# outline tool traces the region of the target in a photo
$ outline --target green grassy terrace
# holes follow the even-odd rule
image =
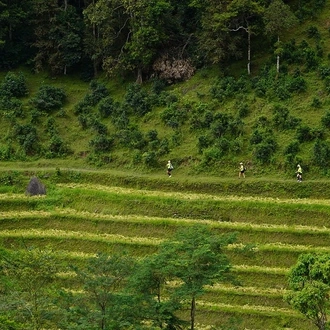
[[[58,280],[64,288],[77,292],[81,289],[73,274],[67,271],[67,266],[83,264],[88,258],[101,251],[110,254],[120,251],[125,251],[138,259],[157,251],[159,243],[170,237],[180,228],[197,223],[207,224],[215,233],[237,233],[238,240],[236,244],[230,245],[226,251],[233,265],[233,271],[241,285],[236,286],[219,284],[207,289],[206,293],[197,303],[197,322],[200,327],[208,325],[221,325],[224,320],[234,317],[240,320],[240,329],[301,329],[311,329],[312,325],[296,312],[283,300],[283,296],[288,290],[286,279],[290,267],[294,265],[300,252],[330,252],[329,240],[330,230],[328,223],[330,210],[328,197],[329,185],[326,181],[315,181],[299,183],[289,181],[269,181],[250,178],[240,181],[236,178],[225,179],[221,178],[191,178],[175,176],[170,179],[157,174],[126,174],[113,171],[67,170],[55,170],[43,168],[36,173],[46,186],[48,193],[44,196],[26,196],[24,192],[33,171],[20,169],[10,171],[3,169],[0,174],[1,178],[11,177],[11,184],[2,184],[0,188],[0,244],[9,249],[22,249],[27,246],[52,247],[63,266],[63,272],[58,274]],[[188,311],[181,310],[182,317],[188,318]]]

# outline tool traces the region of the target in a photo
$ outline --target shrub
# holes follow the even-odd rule
[[[0,98],[0,110],[4,111],[8,111],[12,113],[13,116],[18,117],[22,117],[23,113],[23,105],[22,101],[14,97],[9,97],[5,96],[5,97]]]
[[[170,150],[169,147],[169,140],[166,138],[165,138],[160,141],[159,148],[157,154],[158,155],[160,156],[168,154]]]
[[[126,111],[121,111],[119,115],[114,118],[113,119],[113,124],[119,129],[126,129],[128,127],[129,123],[129,119]]]
[[[208,136],[203,135],[198,137],[198,143],[197,145],[199,153],[202,153],[204,149],[208,148],[212,143],[212,139]]]
[[[149,149],[150,150],[157,151],[159,147],[160,144],[159,140],[151,140],[153,141],[149,141],[148,145]]]
[[[90,127],[97,133],[102,135],[106,135],[108,132],[107,126],[100,121],[99,119],[94,116],[91,116]]]
[[[92,80],[90,84],[91,94],[86,95],[89,99],[90,105],[94,106],[95,105],[101,100],[109,96],[109,92],[104,84],[101,83],[95,80]]]
[[[117,110],[120,106],[118,102],[114,102],[113,98],[110,96],[108,96],[100,101],[98,108],[98,110],[102,118],[108,118],[108,117],[116,114],[117,112]]]
[[[35,97],[31,99],[32,104],[37,108],[37,109],[42,110],[49,112],[49,111],[57,109],[63,106],[66,96],[66,95],[63,89],[51,86],[44,85],[46,86],[41,86]]]
[[[89,141],[89,145],[93,148],[95,153],[102,153],[110,151],[113,145],[114,141],[114,140],[112,137],[110,138],[103,134],[99,134]]]
[[[284,148],[284,155],[290,155],[288,154],[295,155],[299,152],[300,148],[300,143],[296,140],[294,141],[293,141],[288,145]]]
[[[214,117],[213,121],[210,128],[212,134],[214,138],[218,138],[223,136],[227,134],[228,135],[234,137],[236,137],[242,130],[243,124],[241,120],[239,119],[235,119],[230,115],[219,113],[217,113]]]
[[[226,154],[227,154],[229,150],[231,145],[229,140],[227,138],[223,137],[219,139],[215,142],[215,147],[219,150],[220,154],[221,158],[222,157]]]
[[[330,160],[330,146],[328,142],[317,139],[314,145],[313,150],[313,161],[317,166],[327,168]]]
[[[307,34],[309,38],[313,38],[318,39],[320,38],[320,33],[317,27],[315,26],[309,26],[307,30]]]
[[[210,92],[211,96],[216,99],[220,101],[222,101],[226,98],[231,97],[235,94],[246,91],[247,89],[247,82],[245,78],[241,78],[237,80],[233,77],[228,76],[217,80],[215,84],[211,87]]]
[[[125,129],[118,132],[117,136],[121,145],[130,149],[135,149],[142,150],[146,145],[146,141],[143,136],[143,134],[139,131],[137,127],[130,127],[129,129]]]
[[[330,128],[330,111],[327,111],[321,119],[321,122],[324,127],[329,128]]]
[[[46,124],[46,132],[50,135],[54,135],[58,134],[58,131],[56,125],[55,119],[53,117],[49,117],[47,120],[45,126]]]
[[[70,153],[71,152],[69,148],[62,138],[57,134],[53,134],[55,135],[52,135],[46,147],[45,153],[45,157],[47,158],[51,158],[62,157]]]
[[[319,68],[319,74],[322,80],[323,79],[327,79],[325,78],[330,77],[330,67],[327,65],[321,65]]]
[[[203,152],[203,162],[204,164],[209,165],[213,163],[213,162],[221,159],[222,155],[221,151],[215,146],[214,146],[207,149]]]
[[[246,103],[240,103],[238,106],[238,117],[240,118],[244,118],[248,115],[250,111],[249,109],[249,105]]]
[[[0,160],[4,161],[11,160],[14,154],[14,150],[10,144],[2,146],[0,146]]]
[[[263,139],[263,136],[260,130],[256,129],[252,132],[250,139],[250,143],[251,145],[255,145],[261,143]]]
[[[133,165],[136,165],[141,163],[142,161],[142,154],[140,150],[134,150],[132,154],[132,161]]]
[[[16,97],[23,97],[27,95],[28,95],[28,91],[25,77],[23,73],[16,74],[11,72],[8,72],[5,77],[3,82],[0,87],[0,94],[3,95],[11,96]]]
[[[153,141],[158,140],[158,134],[157,130],[154,129],[149,131],[146,134],[147,140],[149,141]]]
[[[285,107],[278,104],[274,106],[273,113],[273,125],[278,129],[282,129],[282,130],[295,128],[299,124],[301,120],[297,118],[290,116],[290,112],[289,112],[288,108]]]
[[[177,128],[181,126],[185,121],[187,118],[187,113],[182,108],[178,107],[180,106],[176,103],[167,107],[161,114],[161,118],[165,125],[169,126],[173,128]]]
[[[153,151],[148,151],[150,152],[145,152],[143,155],[143,160],[145,165],[149,167],[156,167],[158,164],[157,156],[155,152]]]
[[[299,76],[292,78],[288,81],[288,89],[291,93],[294,92],[298,93],[305,92],[307,89],[307,85],[306,81],[303,77]]]
[[[142,89],[141,85],[137,84],[131,84],[128,88],[124,98],[124,106],[129,108],[127,109],[131,110],[128,112],[131,113],[135,114],[139,116],[143,116],[147,113],[151,111],[151,103],[148,95],[146,91]]]
[[[321,101],[318,97],[314,97],[312,101],[311,106],[315,108],[320,108],[322,106],[322,102]]]
[[[264,141],[261,143],[256,145],[255,148],[254,153],[256,160],[264,164],[270,161],[272,155],[273,155],[277,148],[277,143],[273,140],[267,140],[269,141]]]
[[[314,138],[313,132],[311,128],[309,126],[305,125],[301,126],[299,126],[296,131],[296,138],[300,143],[303,142],[308,142],[313,140]]]
[[[319,61],[319,60],[316,53],[313,49],[309,48],[305,50],[305,54],[306,64],[307,69],[313,70],[317,68]]]
[[[16,124],[14,128],[14,136],[17,140],[19,144],[22,148],[25,153],[29,155],[35,154],[39,149],[39,141],[36,128],[30,124],[22,125]]]

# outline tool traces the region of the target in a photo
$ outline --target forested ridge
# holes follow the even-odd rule
[[[181,66],[182,72],[172,73],[172,77],[185,78],[193,73],[195,69],[211,63],[218,63],[245,58],[250,62],[250,56],[256,57],[260,51],[267,49],[269,53],[281,54],[280,38],[285,34],[290,34],[295,27],[305,20],[315,16],[322,11],[326,0],[304,0],[300,1],[264,0],[253,1],[241,0],[228,1],[170,0],[96,0],[25,0],[5,0],[0,2],[0,68],[8,70],[22,64],[28,64],[36,71],[48,69],[54,74],[64,74],[72,72],[78,68],[88,74],[96,75],[101,69],[109,75],[133,71],[139,81],[155,73],[171,76],[170,72],[163,72],[166,66]]]

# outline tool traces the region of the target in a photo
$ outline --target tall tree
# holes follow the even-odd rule
[[[38,72],[45,68],[49,63],[50,59],[57,50],[56,40],[50,37],[50,32],[53,28],[56,21],[56,14],[60,9],[58,6],[57,0],[35,0],[33,3],[34,19],[33,17],[35,37],[36,39],[34,46],[37,50],[34,60],[35,64],[35,70]]]
[[[53,72],[57,73],[62,72],[66,75],[67,69],[78,63],[80,61],[82,54],[82,42],[81,42],[83,30],[83,24],[82,20],[77,13],[74,7],[65,3],[63,7],[61,7],[56,16],[56,20],[52,26],[51,30],[49,32],[49,36],[57,46],[56,49],[50,57],[49,64]]]
[[[53,329],[56,321],[51,318],[56,309],[52,302],[51,288],[55,281],[59,266],[52,251],[36,249],[27,249],[23,251],[8,252],[4,251],[0,251],[1,275],[2,284],[5,289],[7,303],[5,307],[6,310],[15,309],[15,320],[26,324],[26,329],[40,330],[45,328],[49,329]]]
[[[153,325],[161,329],[182,329],[181,327],[185,322],[179,319],[175,314],[181,307],[181,305],[178,299],[169,299],[166,287],[167,281],[171,279],[171,275],[165,272],[167,260],[163,259],[161,255],[157,254],[141,260],[135,272],[130,278],[128,290],[133,293],[135,304],[139,309],[139,317],[142,322],[152,322]]]
[[[285,295],[285,300],[289,302],[293,307],[312,321],[319,330],[323,330],[328,329],[329,323],[327,319],[327,315],[330,309],[330,298],[329,294],[330,290],[330,254],[303,254],[300,255],[296,264],[290,271],[288,278],[289,287],[293,291],[286,296]]]
[[[163,270],[174,280],[177,280],[179,284],[173,291],[173,297],[177,299],[190,301],[190,330],[194,330],[195,326],[196,303],[196,299],[205,292],[205,286],[215,284],[216,282],[229,281],[233,280],[230,261],[224,251],[224,247],[236,240],[235,235],[216,235],[206,226],[198,226],[191,227],[177,233],[173,239],[165,242],[161,246],[159,256],[162,260],[167,260]]]
[[[29,59],[32,53],[30,47],[33,37],[32,27],[26,22],[30,22],[32,11],[32,4],[31,0],[22,1],[20,0],[2,0],[0,3],[0,67],[7,68],[5,69],[11,68]]]
[[[238,58],[242,57],[242,47],[244,47],[243,36],[247,34],[247,70],[249,75],[251,71],[251,36],[258,33],[259,29],[258,27],[263,11],[263,7],[261,1],[251,0],[237,0],[223,1],[209,0],[205,1],[197,0],[192,0],[191,5],[197,8],[201,11],[201,21],[202,28],[199,34],[201,48],[206,50],[208,59],[213,63],[217,63],[234,56]]]
[[[110,256],[103,254],[98,254],[97,256],[90,259],[85,269],[75,269],[78,277],[82,281],[87,297],[85,301],[88,305],[92,302],[87,318],[93,322],[98,328],[103,330],[108,329],[124,329],[129,323],[129,319],[128,314],[124,312],[124,307],[128,305],[127,301],[124,303],[125,297],[120,293],[123,289],[126,280],[133,270],[135,263],[132,259],[122,254]]]
[[[229,19],[227,24],[228,30],[233,32],[237,32],[242,30],[246,32],[247,36],[247,71],[249,75],[251,72],[251,38],[252,34],[257,34],[258,30],[258,24],[262,15],[264,9],[260,1],[250,0],[233,0],[230,4],[227,9],[227,14]]]
[[[290,7],[288,5],[284,4],[282,0],[273,0],[270,4],[266,9],[264,13],[265,29],[265,33],[268,35],[277,37],[277,41],[275,45],[276,49],[275,48],[275,53],[277,58],[277,62],[276,66],[277,70],[277,73],[279,73],[280,67],[280,57],[282,49],[280,42],[280,36],[285,32],[291,27],[298,23],[297,19],[291,11]]]

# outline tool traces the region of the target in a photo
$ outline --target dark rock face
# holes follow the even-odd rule
[[[28,185],[26,190],[26,194],[31,196],[34,195],[46,195],[46,188],[36,176],[32,177]]]

